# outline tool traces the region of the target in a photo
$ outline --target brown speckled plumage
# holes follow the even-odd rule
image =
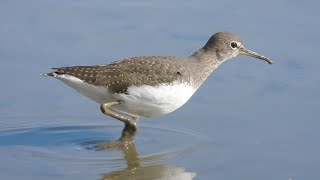
[[[171,83],[174,81],[186,82],[190,83],[190,75],[188,69],[182,64],[183,58],[169,57],[146,56],[144,57],[135,57],[112,63],[112,64],[96,66],[77,66],[71,67],[53,68],[55,72],[47,74],[51,76],[54,74],[52,73],[60,74],[64,74],[71,75],[80,79],[90,84],[97,86],[108,86],[111,91],[115,93],[126,93],[127,88],[132,85],[140,86],[143,85],[155,85],[163,83]]]
[[[200,49],[188,57],[164,56],[148,56],[134,57],[115,62],[111,64],[95,66],[77,66],[71,67],[53,68],[54,72],[46,74],[53,77],[55,73],[59,75],[65,74],[74,76],[92,85],[99,86],[107,86],[110,91],[114,93],[126,93],[127,88],[133,85],[137,86],[146,85],[150,85],[154,86],[158,84],[167,83],[171,83],[175,81],[185,82],[197,89],[201,85],[214,69],[226,60],[241,54],[242,41],[238,35],[226,32],[213,34],[203,48]],[[233,49],[229,46],[231,42],[238,42],[238,49]],[[262,57],[266,60],[272,62],[269,58]]]

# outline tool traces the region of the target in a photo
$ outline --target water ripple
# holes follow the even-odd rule
[[[59,126],[49,127],[15,128],[5,129],[0,131],[0,146],[13,146],[28,147],[27,149],[33,151],[34,155],[39,154],[39,156],[46,157],[44,156],[73,160],[113,160],[122,159],[118,151],[112,150],[106,150],[101,152],[94,148],[96,145],[104,143],[108,141],[117,139],[120,134],[122,127],[114,125],[110,126],[100,125],[77,125],[75,126]],[[140,151],[140,158],[158,157],[172,156],[172,154],[176,154],[191,148],[199,137],[191,132],[179,130],[158,126],[154,127],[148,126],[139,126],[139,133],[136,142],[137,147],[143,147]],[[108,157],[101,158],[101,154],[106,152],[108,151]]]
[[[56,168],[58,172],[71,171],[78,171],[91,169],[91,172],[102,174],[101,178],[119,177],[123,178],[132,176],[132,172],[135,172],[137,176],[147,178],[154,177],[158,172],[157,176],[166,178],[172,174],[180,176],[195,177],[194,173],[185,172],[183,168],[170,165],[163,164],[164,160],[169,159],[186,154],[193,150],[205,138],[194,132],[183,129],[174,129],[163,126],[140,125],[135,144],[129,146],[125,149],[96,149],[97,145],[118,139],[124,126],[118,125],[82,124],[78,121],[84,122],[88,119],[75,118],[75,121],[69,119],[67,122],[77,123],[77,125],[63,123],[67,118],[52,119],[37,117],[29,117],[31,124],[24,117],[24,122],[18,117],[6,117],[7,120],[11,118],[20,123],[15,123],[16,127],[4,124],[0,130],[0,157],[6,161],[11,161],[10,166],[15,167],[22,166],[31,162],[45,166],[51,166]],[[38,119],[39,123],[35,123]],[[152,169],[153,173],[149,172]],[[45,121],[41,120],[48,119]]]

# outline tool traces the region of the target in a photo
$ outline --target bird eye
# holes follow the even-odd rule
[[[238,44],[235,42],[231,42],[230,44],[231,48],[233,48],[234,49],[238,47]]]

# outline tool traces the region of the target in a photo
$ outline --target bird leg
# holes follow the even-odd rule
[[[110,116],[123,122],[125,125],[124,129],[123,129],[121,137],[119,139],[120,142],[125,144],[129,144],[134,143],[134,139],[137,132],[136,118],[132,118],[132,119],[125,117],[115,113],[110,110],[110,107],[115,106],[121,104],[121,102],[111,102],[107,103],[101,104],[100,108],[103,114]]]

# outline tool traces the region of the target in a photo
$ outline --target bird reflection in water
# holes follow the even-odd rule
[[[118,145],[117,141],[113,141],[115,142],[110,142],[103,144],[96,145],[96,148],[100,150],[106,150],[115,149],[123,152],[124,158],[125,162],[126,160],[127,167],[120,170],[115,171],[102,175],[101,180],[133,180],[146,179],[169,180],[189,180],[193,179],[196,175],[196,173],[190,172],[186,172],[184,168],[174,166],[165,164],[157,164],[156,162],[162,159],[167,158],[171,155],[166,154],[140,158],[136,148],[135,143],[123,144]],[[152,163],[145,163],[150,162]]]

